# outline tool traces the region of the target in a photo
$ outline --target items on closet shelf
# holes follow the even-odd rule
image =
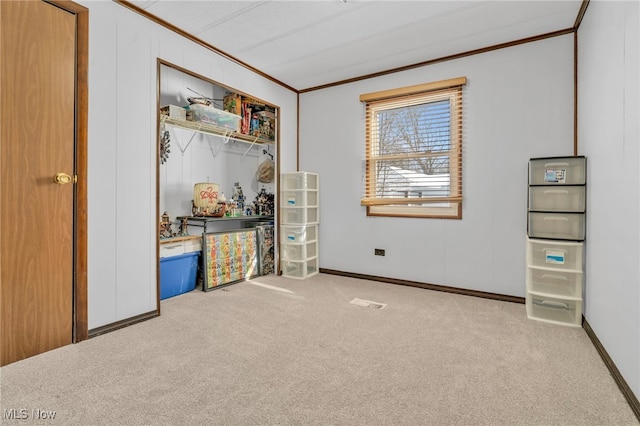
[[[319,175],[306,172],[284,173],[282,177],[281,208],[280,257],[283,276],[301,279],[317,274],[319,270],[318,253],[319,194]]]
[[[528,318],[545,322],[570,326],[582,327],[582,320],[584,269],[584,246],[586,222],[586,158],[582,156],[566,157],[534,158],[529,161],[528,212],[526,263],[526,308]]]

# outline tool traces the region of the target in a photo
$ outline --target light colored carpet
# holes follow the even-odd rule
[[[583,330],[527,320],[523,305],[329,275],[320,274],[303,281],[271,275],[207,293],[196,291],[162,301],[162,315],[157,318],[3,367],[0,371],[2,424],[119,425],[568,425],[635,425],[639,423]],[[34,421],[33,409],[56,411],[54,420]],[[356,298],[388,304],[383,310],[349,303]],[[20,421],[6,419],[11,409],[26,411],[28,419]]]

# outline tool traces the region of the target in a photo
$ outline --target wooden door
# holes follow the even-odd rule
[[[76,174],[76,15],[60,7],[40,1],[0,1],[0,224],[0,293],[1,341],[0,366],[71,343],[73,339],[74,311],[74,219],[76,215],[75,197],[77,193],[74,181]],[[57,184],[53,177],[60,173]]]

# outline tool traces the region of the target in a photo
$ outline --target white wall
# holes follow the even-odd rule
[[[525,295],[525,251],[528,161],[530,157],[573,155],[573,35],[558,37],[318,91],[301,94],[300,143],[301,170],[320,173],[320,267],[517,296]],[[461,76],[469,77],[464,93],[463,220],[366,217],[365,208],[360,205],[364,144],[363,107],[359,101],[359,94],[452,78]],[[374,248],[386,249],[386,257],[373,256]]]
[[[640,213],[639,91],[639,20],[640,8],[638,2],[609,2],[591,1],[578,32],[578,119],[579,153],[588,156],[586,294],[585,317],[636,396],[640,396]]]
[[[296,170],[296,94],[245,69],[111,1],[81,1],[89,10],[89,83],[88,234],[89,330],[156,309],[156,255],[157,233],[156,190],[156,61],[158,57],[228,86],[236,88],[280,107],[281,171]]]

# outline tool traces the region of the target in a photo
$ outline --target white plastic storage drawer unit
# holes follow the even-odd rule
[[[582,323],[584,272],[583,256],[586,227],[586,157],[582,156],[541,158],[529,159],[528,206],[526,265],[526,309],[528,318],[551,323],[579,327]]]
[[[283,276],[299,279],[303,279],[319,273],[318,248],[319,196],[319,180],[317,174],[305,172],[284,173],[282,179],[281,202],[281,220],[280,263]]]
[[[283,190],[281,200],[282,198],[282,207],[288,206],[292,207],[301,206],[311,207],[312,206],[318,206],[318,190]]]
[[[298,243],[309,242],[317,240],[317,233],[318,225],[282,225],[280,235],[280,242],[285,243]]]
[[[586,158],[582,156],[576,156],[574,157],[565,157],[543,158],[531,159],[529,163],[529,185],[584,185],[586,182]]]
[[[317,174],[310,173],[306,172],[292,172],[283,174],[282,185],[282,189],[285,191],[291,190],[308,189],[318,190],[318,184],[319,182]]]
[[[527,316],[531,319],[571,326],[581,326],[582,320],[583,260],[583,242],[574,242],[527,238],[526,305]]]
[[[528,239],[527,244],[527,266],[553,268],[559,270],[579,272],[583,272],[583,243],[579,242],[568,242],[538,239]]]
[[[578,300],[582,297],[583,274],[582,271],[565,271],[552,268],[538,267],[527,267],[526,284],[527,292],[543,295],[547,295]]]
[[[282,243],[281,248],[281,255],[283,260],[290,261],[301,261],[308,260],[312,258],[316,258],[318,250],[317,241],[306,243]]]
[[[317,258],[304,261],[291,261],[281,260],[281,267],[283,275],[287,277],[299,279],[304,279],[318,273],[318,259]]]
[[[318,207],[282,207],[281,212],[282,224],[287,225],[298,224],[296,225],[316,224],[319,222],[318,215]]]
[[[529,318],[551,323],[574,326],[578,327],[582,325],[582,300],[573,300],[530,294],[526,301],[526,306],[527,314]]]
[[[565,186],[561,187],[539,186],[529,186],[529,211],[562,212],[584,212],[586,203],[586,195],[585,186]]]
[[[566,213],[544,212],[528,212],[528,236],[535,238],[542,238],[580,241],[585,239],[585,215],[582,213]]]

